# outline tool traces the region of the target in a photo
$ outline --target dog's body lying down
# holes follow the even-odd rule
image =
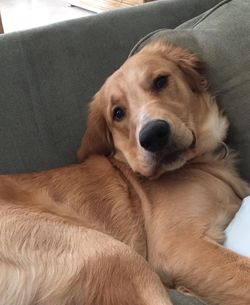
[[[165,285],[189,291],[211,304],[230,305],[250,305],[250,260],[220,246],[224,239],[224,229],[240,206],[242,198],[250,193],[246,183],[240,179],[234,168],[232,155],[225,154],[225,145],[221,144],[225,138],[228,125],[227,121],[208,92],[197,57],[188,51],[160,41],[149,44],[131,58],[107,80],[91,104],[88,125],[77,156],[84,163],[40,173],[5,176],[0,177],[0,259],[1,263],[0,284],[0,305],[19,304],[26,305],[32,304],[134,305],[171,305],[170,301],[158,275]]]

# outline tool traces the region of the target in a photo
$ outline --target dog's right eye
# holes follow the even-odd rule
[[[113,120],[118,121],[118,122],[122,120],[124,118],[125,114],[125,109],[119,106],[115,108],[114,107],[113,114]]]
[[[158,76],[155,80],[154,78],[153,84],[153,88],[155,91],[159,91],[167,86],[168,82],[168,76],[164,75],[160,75],[162,76]]]

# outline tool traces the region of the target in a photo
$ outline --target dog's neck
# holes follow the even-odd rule
[[[221,160],[226,159],[229,155],[229,149],[226,143],[224,142],[220,142],[222,143],[219,143],[218,147],[214,150],[213,154],[214,154],[216,158]]]
[[[197,156],[193,158],[189,161],[186,163],[208,163],[221,160],[226,160],[230,155],[230,150],[226,143],[225,142],[221,142],[211,151],[207,151],[209,152],[202,153]]]
[[[194,118],[196,129],[195,127],[195,132],[197,140],[196,142],[196,146],[194,150],[194,158],[202,156],[208,154],[213,154],[213,156],[222,159],[228,156],[229,151],[224,141],[227,135],[229,124],[228,120],[221,111],[218,106],[215,99],[207,92],[202,95],[202,96],[197,102],[196,106],[199,110],[199,116]]]

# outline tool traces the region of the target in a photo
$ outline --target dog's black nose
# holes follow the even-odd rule
[[[153,120],[144,125],[139,134],[139,141],[141,146],[146,150],[152,152],[156,152],[160,151],[168,144],[168,140],[170,135],[170,126],[166,121],[162,120]]]

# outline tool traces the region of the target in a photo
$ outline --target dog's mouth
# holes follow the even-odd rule
[[[158,164],[170,164],[178,160],[182,154],[183,155],[187,150],[192,149],[194,149],[196,145],[196,137],[194,132],[192,130],[192,140],[191,144],[187,145],[183,145],[179,144],[179,145],[173,142],[171,146],[169,146],[159,154],[155,156]]]
[[[194,149],[196,145],[196,138],[195,134],[192,130],[192,142],[188,145],[183,145],[174,143],[161,152],[153,156],[154,162],[154,168],[152,172],[151,178],[157,177],[166,171],[172,171],[177,169],[183,166],[186,162],[187,161],[185,156],[188,151],[190,151],[190,149]]]
[[[183,152],[184,151],[174,151],[176,152],[166,154],[162,159],[158,161],[159,164],[163,163],[164,164],[169,164],[174,162],[178,160],[180,156]]]

